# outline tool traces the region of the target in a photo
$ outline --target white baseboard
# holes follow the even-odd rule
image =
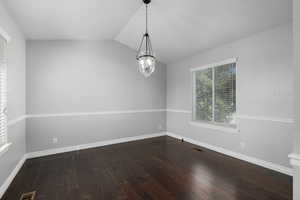
[[[167,134],[164,132],[159,132],[161,133],[148,134],[137,136],[123,138],[104,141],[74,146],[47,150],[35,152],[28,153],[24,155],[10,174],[0,188],[0,200],[4,194],[15,177],[23,165],[26,160],[26,159],[40,157],[50,155],[67,152],[91,148],[98,147],[115,144],[133,141],[152,138],[157,137],[164,136]]]
[[[67,147],[61,148],[51,149],[42,151],[32,152],[26,154],[22,158],[0,188],[0,198],[1,198],[23,165],[26,159],[40,157],[50,155],[67,152],[86,149],[121,143],[139,140],[157,137],[167,135],[171,137],[179,139],[183,139],[188,142],[196,145],[201,146],[214,151],[242,160],[273,170],[292,176],[292,169],[287,167],[282,166],[255,158],[251,157],[238,153],[219,147],[214,146],[204,143],[172,133],[168,132],[159,132],[161,133],[148,134],[137,136],[129,137],[98,142],[86,144]]]
[[[26,160],[26,153],[17,164],[13,170],[8,177],[7,177],[5,181],[0,188],[0,199],[1,199],[5,192],[8,188],[11,183],[21,168]]]
[[[179,139],[183,139],[188,142],[214,151],[220,153],[227,155],[231,157],[239,159],[253,164],[257,165],[285,174],[292,176],[293,175],[293,171],[292,168],[290,168],[276,164],[259,159],[252,157],[239,153],[228,150],[221,147],[214,146],[209,144],[200,142],[186,137],[182,137],[182,136],[169,132],[167,132],[167,135],[171,137]]]
[[[50,155],[67,152],[80,150],[98,147],[115,144],[122,143],[139,140],[151,138],[158,137],[166,135],[166,133],[164,132],[159,132],[161,133],[148,134],[130,137],[123,138],[110,140],[95,142],[96,143],[91,143],[73,146],[60,148],[46,150],[33,152],[27,153],[27,158],[33,158],[45,156]]]

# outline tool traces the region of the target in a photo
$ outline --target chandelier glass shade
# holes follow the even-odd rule
[[[138,62],[139,68],[139,72],[145,76],[145,77],[149,77],[155,71],[156,59],[153,52],[149,33],[148,32],[148,4],[152,1],[150,0],[143,0],[146,6],[146,31],[142,38],[138,51],[136,58]]]

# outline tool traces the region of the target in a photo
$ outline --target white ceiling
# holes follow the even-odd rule
[[[132,16],[141,6],[141,2],[134,0],[3,0],[8,9],[21,27],[28,39],[67,39],[92,40],[113,39],[127,23]]]
[[[152,39],[154,49],[159,60],[167,63],[184,58],[197,52],[239,39],[281,24],[291,22],[292,18],[292,0],[153,0],[150,9],[150,28]],[[145,10],[142,4],[142,0],[3,0],[10,11],[21,27],[28,39],[86,39],[93,40],[114,39],[134,49],[138,46],[144,30],[144,20]]]
[[[153,46],[158,58],[166,62],[177,60],[195,53],[199,51],[217,46],[267,29],[274,26],[285,23],[292,20],[292,0],[171,0],[155,0],[151,6],[151,15],[150,17]],[[136,48],[144,27],[143,8],[140,8],[116,38],[118,41],[131,47]]]

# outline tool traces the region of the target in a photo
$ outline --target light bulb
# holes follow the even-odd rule
[[[155,70],[155,58],[154,58],[150,56],[143,56],[145,57],[141,57],[138,59],[139,67],[139,72],[145,76],[145,77],[149,77]]]

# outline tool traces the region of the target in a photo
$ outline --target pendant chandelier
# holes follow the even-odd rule
[[[151,46],[150,36],[148,32],[148,4],[152,1],[150,0],[143,0],[144,3],[146,7],[146,29],[145,33],[142,38],[138,51],[136,58],[138,61],[139,68],[139,72],[145,76],[145,77],[149,77],[155,70],[156,59],[152,50],[152,44]]]

